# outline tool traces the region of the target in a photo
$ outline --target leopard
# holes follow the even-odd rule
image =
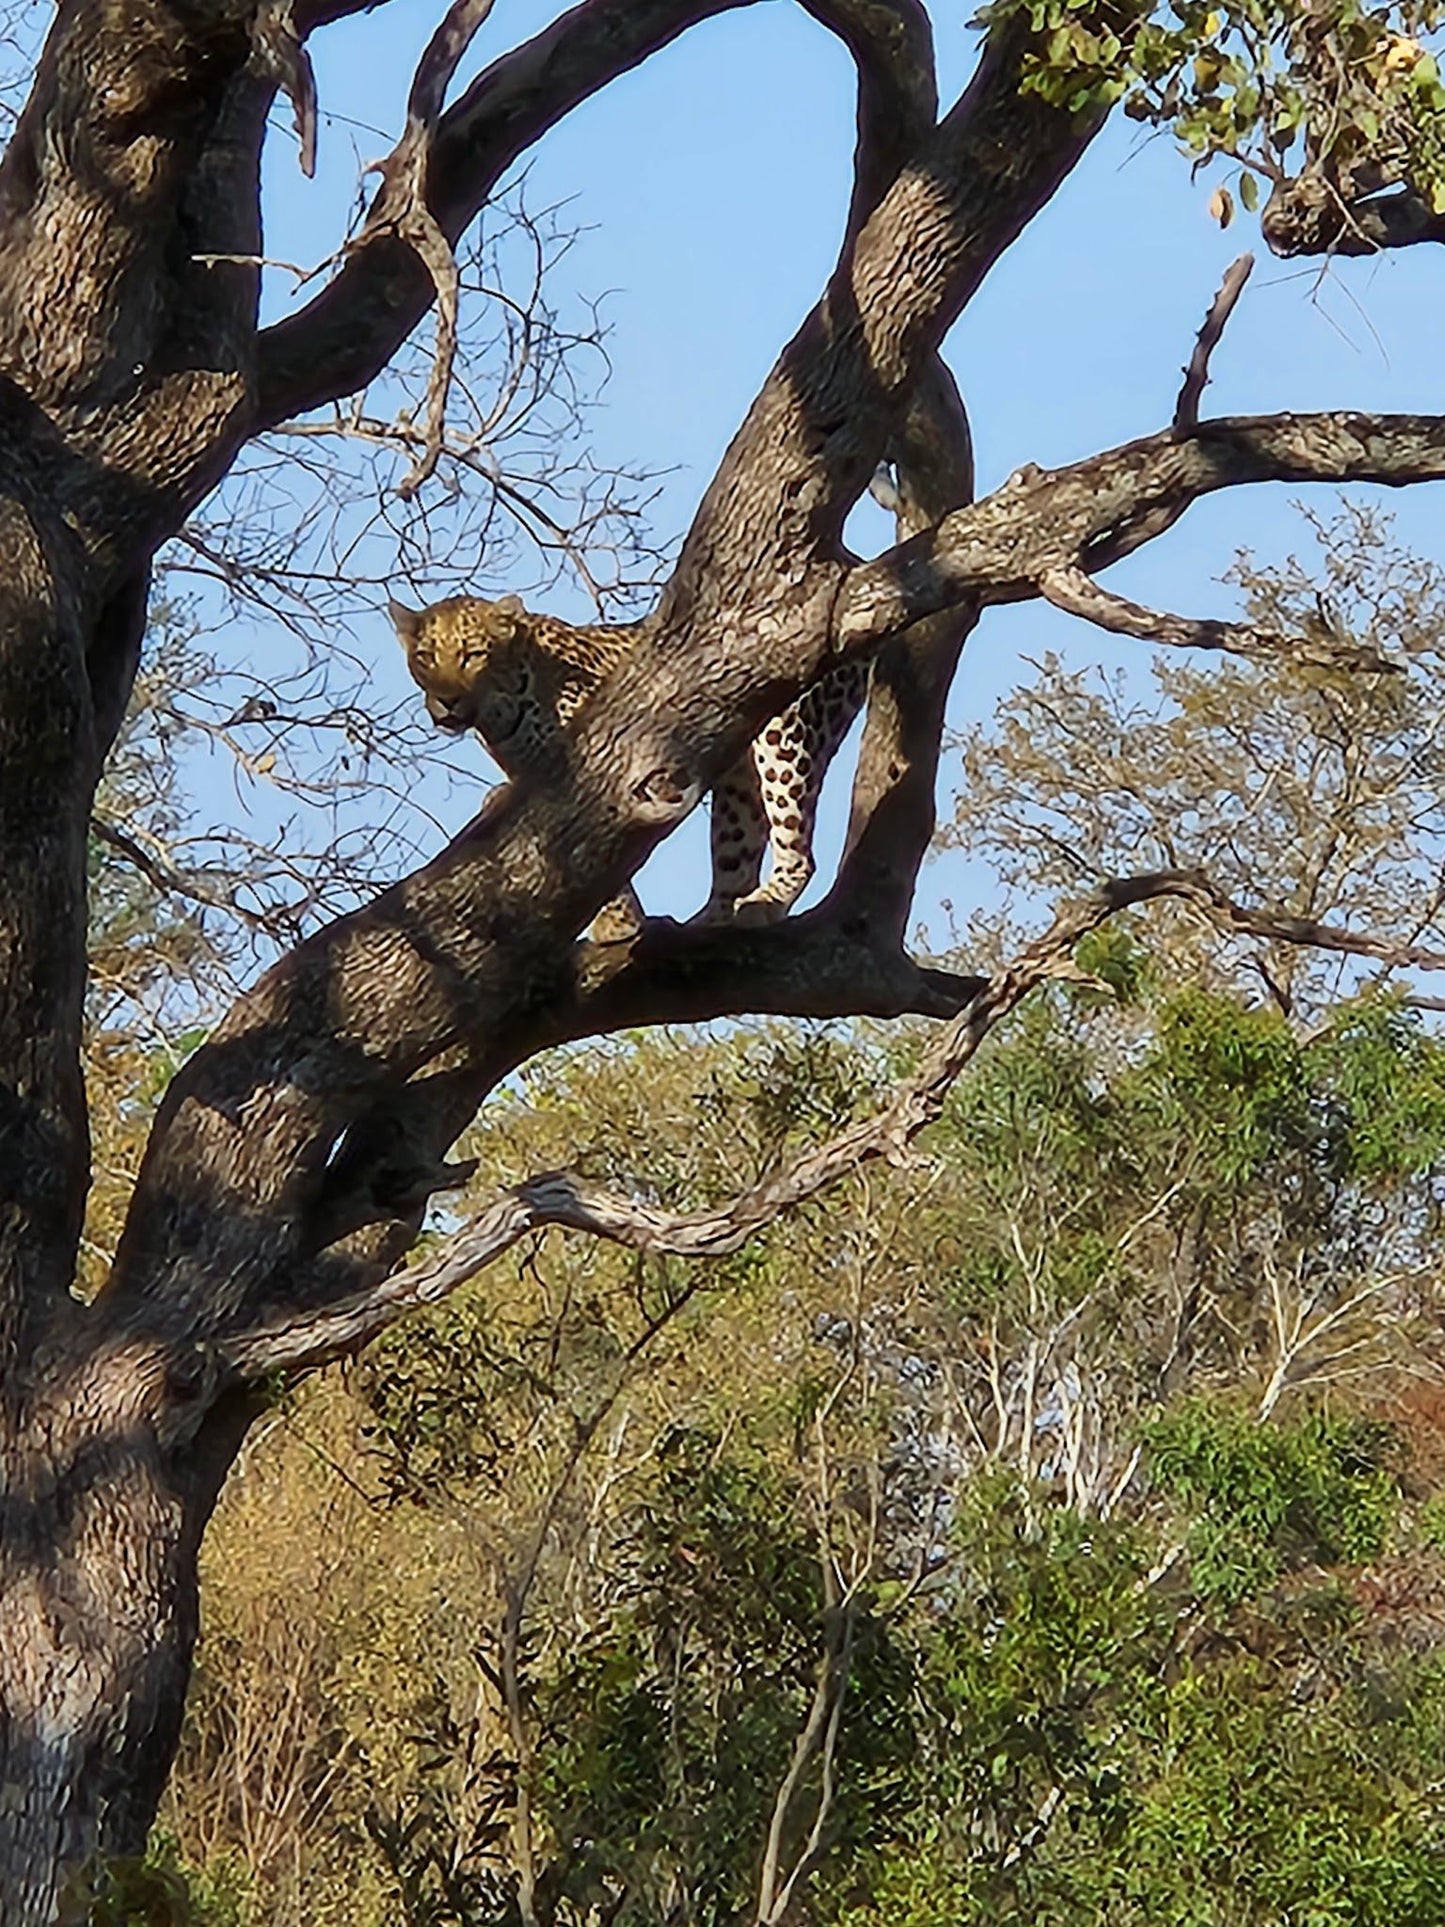
[[[490,600],[472,595],[451,596],[417,610],[390,599],[388,611],[433,724],[453,734],[474,730],[504,773],[517,778],[545,761],[564,730],[650,629],[650,619],[624,624],[578,624],[527,609],[519,595]],[[818,804],[825,774],[866,699],[871,665],[865,660],[834,666],[767,724],[737,763],[716,782],[711,793],[711,892],[695,922],[769,923],[787,916],[816,873],[813,849]],[[762,870],[770,851],[772,863],[765,883]]]

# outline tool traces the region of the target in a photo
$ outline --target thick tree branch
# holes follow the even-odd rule
[[[804,650],[835,586],[826,571],[837,558],[844,519],[873,476],[926,359],[996,260],[1054,193],[1103,123],[1101,116],[1075,118],[1021,91],[1023,64],[1031,44],[1024,22],[992,35],[968,88],[918,156],[907,164],[845,252],[820,303],[786,349],[725,456],[694,521],[659,612],[664,628],[692,604],[711,630],[738,620],[714,568],[723,541],[748,543],[755,572],[797,582],[804,558],[818,559],[815,595],[796,595],[792,626]]]
[[[825,914],[848,932],[867,932],[870,946],[901,956],[919,868],[936,827],[935,787],[946,701],[963,642],[976,617],[968,611],[951,611],[888,642],[875,659],[844,856]],[[924,10],[871,0],[821,0],[809,10],[844,38],[858,69],[857,142],[847,236],[853,243],[906,164],[919,155],[935,129],[937,98],[931,30]],[[891,488],[898,536],[904,540],[973,498],[973,461],[968,419],[952,376],[936,351],[929,358],[887,448],[896,479]]]
[[[953,1018],[985,987],[985,978],[918,965],[873,920],[838,917],[821,908],[780,925],[750,928],[649,921],[631,943],[574,946],[566,981],[558,985],[542,1027],[497,1039],[490,1050],[458,1049],[401,1087],[385,1093],[349,1126],[301,1223],[300,1242],[305,1261],[291,1272],[289,1295],[298,1311],[348,1295],[388,1273],[414,1239],[428,1191],[454,1187],[458,1178],[444,1156],[489,1090],[536,1050],[647,1025],[696,1023],[744,1014]]]
[[[915,620],[966,599],[989,605],[1032,599],[1050,571],[1080,569],[1089,573],[1121,558],[1168,529],[1195,500],[1223,488],[1265,481],[1365,481],[1394,486],[1445,478],[1445,416],[1333,414],[1216,418],[1179,437],[1171,429],[1056,471],[1031,471],[875,561],[854,567],[839,596],[834,619],[835,644],[845,653],[861,648]]]
[[[852,196],[845,233],[854,239],[909,160],[915,159],[935,129],[938,105],[932,27],[921,0],[802,0],[806,10],[844,42],[854,60],[857,73],[857,135]]]
[[[39,417],[23,438],[47,466],[46,488],[83,544],[102,597],[147,564],[151,553],[224,473],[249,429],[250,383],[258,290],[260,148],[274,86],[255,0],[230,0],[201,9],[165,3],[133,10],[62,6],[46,43],[30,100],[0,166],[0,275],[9,295],[0,316],[0,368]]]
[[[503,1194],[464,1230],[421,1264],[391,1276],[345,1302],[300,1318],[281,1317],[223,1341],[219,1353],[226,1367],[246,1380],[321,1364],[365,1343],[406,1312],[449,1295],[530,1232],[552,1224],[585,1231],[638,1250],[690,1257],[726,1256],[783,1213],[869,1161],[902,1159],[915,1135],[938,1115],[950,1089],[991,1031],[1040,983],[1069,970],[1068,956],[1081,936],[1124,907],[1173,891],[1173,878],[1146,877],[1109,884],[1087,900],[1061,911],[1051,929],[987,984],[926,1052],[918,1069],[880,1111],[807,1152],[721,1208],[679,1215],[590,1185],[571,1173],[547,1173]]]
[[[964,642],[977,621],[978,609],[966,602],[890,638],[875,657],[843,860],[824,909],[846,927],[866,926],[875,941],[904,945],[920,865],[930,846],[936,823],[936,784],[948,696]],[[962,400],[942,359],[935,354],[891,446],[897,475],[895,514],[899,536],[906,538],[972,498],[973,468],[969,426]]]
[[[1051,978],[1073,978],[1072,952],[1081,937],[1120,911],[1165,898],[1194,905],[1220,930],[1374,959],[1399,968],[1445,969],[1445,952],[1233,901],[1201,871],[1166,871],[1107,881],[1091,896],[1062,908],[1050,929],[991,979],[984,981],[881,1110],[796,1158],[723,1206],[683,1215],[599,1188],[569,1172],[543,1174],[506,1192],[420,1264],[374,1281],[342,1302],[275,1320],[223,1341],[218,1355],[225,1368],[250,1383],[274,1373],[309,1369],[362,1346],[399,1317],[449,1296],[532,1231],[558,1225],[654,1254],[699,1258],[728,1256],[782,1214],[870,1162],[905,1160],[913,1138],[939,1115],[948,1094],[990,1032],[1034,989]]]
[[[1276,188],[1261,214],[1261,231],[1270,250],[1281,258],[1327,255],[1359,256],[1445,239],[1445,217],[1435,211],[1427,199],[1404,187],[1359,198],[1312,169]]]

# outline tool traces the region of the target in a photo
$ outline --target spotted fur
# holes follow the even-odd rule
[[[635,646],[643,625],[574,625],[528,610],[511,594],[497,601],[455,596],[416,612],[394,601],[388,604],[413,677],[424,693],[429,714],[438,727],[453,731],[475,729],[505,772],[521,774],[569,723],[596,687]],[[769,921],[784,916],[806,887],[815,869],[812,849],[818,799],[826,770],[863,703],[867,685],[866,663],[833,670],[772,721],[713,790],[711,815],[712,891],[702,916],[707,920]],[[773,864],[766,884],[760,878],[769,847]]]

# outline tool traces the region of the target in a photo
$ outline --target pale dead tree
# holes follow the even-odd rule
[[[376,200],[324,288],[275,325],[258,326],[259,158],[274,94],[289,93],[308,148],[316,105],[305,41],[363,0],[62,0],[0,173],[0,867],[0,1466],[0,1879],[9,1927],[51,1922],[90,1864],[140,1850],[173,1756],[196,1628],[196,1548],[228,1465],[275,1384],[348,1349],[470,1268],[395,1277],[451,1143],[496,1080],[542,1047],[627,1025],[755,1012],[955,1018],[921,1071],[878,1115],[705,1221],[675,1226],[557,1179],[522,1188],[492,1213],[490,1250],[548,1220],[689,1251],[724,1249],[865,1157],[901,1153],[989,1029],[1100,915],[1182,884],[1164,878],[1111,887],[990,984],[918,966],[903,949],[916,869],[929,842],[943,701],[964,635],[981,607],[1064,591],[1161,533],[1201,494],[1258,480],[1412,482],[1445,477],[1445,418],[1319,414],[1186,423],[1050,474],[1031,469],[970,507],[965,423],[937,345],[991,267],[1077,164],[1104,118],[1020,89],[1032,32],[1025,14],[991,28],[967,92],[939,118],[927,19],[913,0],[817,0],[812,12],[849,44],[861,77],[856,189],[841,259],[818,305],[783,352],[705,494],[643,641],[571,729],[550,769],[503,789],[433,862],[294,946],[232,1009],[174,1080],[155,1123],[108,1280],[91,1303],[72,1292],[89,1166],[80,1056],[85,993],[87,839],[96,787],[130,697],[154,560],[258,437],[361,391],[401,350],[440,292],[442,320],[421,468],[441,457],[457,283],[450,253],[508,168],[572,108],[727,0],[587,0],[443,102],[486,4],[453,0],[422,59]],[[842,869],[820,909],[771,929],[647,927],[633,944],[589,949],[577,935],[773,714],[834,662],[880,650]],[[889,459],[903,524],[900,546],[860,564],[841,543],[844,517]]]

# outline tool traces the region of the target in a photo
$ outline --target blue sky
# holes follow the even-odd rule
[[[796,6],[766,3],[706,23],[575,113],[529,156],[532,203],[563,201],[587,229],[560,270],[553,296],[606,294],[613,376],[592,433],[604,459],[670,470],[656,509],[659,530],[677,535],[775,355],[817,296],[833,261],[848,193],[853,111],[851,65],[835,42]],[[1023,462],[1062,463],[1164,425],[1199,321],[1226,264],[1246,246],[1257,253],[1256,273],[1217,356],[1206,413],[1337,407],[1434,410],[1441,406],[1436,322],[1445,294],[1445,253],[1434,247],[1327,269],[1274,262],[1246,217],[1221,234],[1206,214],[1212,175],[1194,181],[1171,145],[1118,118],[1049,208],[993,274],[946,344],[972,416],[983,490]],[[439,0],[403,0],[318,35],[313,46],[324,120],[318,181],[304,182],[284,132],[269,144],[267,253],[291,261],[319,258],[334,247],[356,193],[357,161],[377,158],[400,123],[411,64],[439,12]],[[1270,560],[1304,543],[1286,488],[1269,486],[1212,498],[1109,578],[1118,588],[1187,614],[1228,613],[1233,597],[1215,581],[1241,544]],[[1147,649],[1118,643],[1038,604],[990,613],[970,645],[954,697],[955,721],[986,714],[1022,673],[1019,656],[1054,648],[1070,659],[1147,668]],[[642,886],[650,909],[685,914],[699,894],[704,830],[697,819],[655,857]],[[470,72],[551,17],[535,0],[500,0],[474,47]],[[380,615],[349,639],[392,698],[407,685],[389,629]],[[963,11],[934,14],[945,96],[966,82],[972,49]],[[1419,488],[1393,497],[1402,538],[1438,550],[1439,493]],[[455,827],[469,814],[467,795],[453,791],[437,809]],[[922,893],[924,909],[954,887],[935,871]],[[836,781],[827,820],[835,839],[844,813]],[[552,600],[559,613],[585,613],[582,598]],[[276,276],[267,303],[280,304],[290,284]],[[477,747],[478,778],[493,774]]]

